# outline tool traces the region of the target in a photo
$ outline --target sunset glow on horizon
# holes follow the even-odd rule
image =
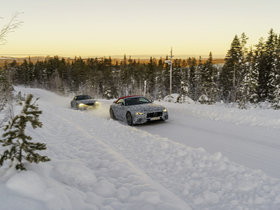
[[[120,56],[125,54],[135,56],[166,56],[173,46],[175,56],[207,56],[211,50],[214,57],[224,57],[235,34],[239,35],[244,32],[249,38],[248,45],[256,45],[260,37],[266,37],[272,27],[276,33],[279,33],[280,26],[278,22],[280,18],[280,2],[275,0],[237,0],[233,1],[217,0],[208,1],[204,0],[191,1],[187,0],[118,0],[82,0],[78,1],[74,0],[10,0],[1,3],[0,12],[0,29],[7,23],[16,12],[22,13],[17,17],[24,23],[7,37],[7,43],[0,45],[0,56],[29,55],[33,56],[38,55],[44,56],[48,55],[92,57],[97,56]]]

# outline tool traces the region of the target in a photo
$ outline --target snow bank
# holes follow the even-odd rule
[[[192,99],[187,96],[182,96],[182,97],[181,99],[179,94],[170,94],[172,95],[168,95],[164,97],[163,101],[168,102],[176,103],[180,102],[188,104],[193,104],[195,103]]]
[[[275,128],[280,128],[280,111],[271,109],[267,105],[259,107],[249,106],[248,109],[240,109],[233,105],[219,104],[211,105],[197,104],[199,103],[194,104],[188,103],[190,104],[175,104],[163,102],[157,102],[172,109],[176,112],[193,116],[203,118],[219,121],[232,122],[236,124],[240,124],[245,125],[266,127]]]

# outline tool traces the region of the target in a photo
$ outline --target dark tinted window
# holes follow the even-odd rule
[[[76,96],[76,100],[80,100],[91,99],[91,96],[87,95],[78,95],[80,96]]]
[[[125,104],[126,106],[135,105],[150,103],[151,103],[151,101],[144,97],[137,97],[133,98],[126,98],[125,100]]]

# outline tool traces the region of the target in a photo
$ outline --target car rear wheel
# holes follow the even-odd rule
[[[110,109],[110,115],[111,119],[116,120],[116,118],[113,110],[112,109],[111,107]]]
[[[126,116],[127,122],[128,125],[132,126],[133,124],[133,120],[132,116],[130,112],[127,112]]]
[[[71,102],[71,108],[73,109],[77,109],[77,107],[75,103],[76,102]]]

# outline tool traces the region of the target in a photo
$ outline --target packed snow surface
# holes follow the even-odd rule
[[[168,210],[209,209],[217,210],[222,209],[269,209],[280,210],[280,143],[279,139],[280,129],[280,112],[269,109],[259,109],[241,110],[223,105],[173,104],[175,103],[160,102],[169,109],[170,121],[153,123],[131,127],[121,122],[109,119],[109,106],[112,101],[100,100],[101,105],[98,109],[90,111],[79,111],[70,109],[70,102],[71,98],[59,96],[45,90],[17,87],[16,90],[26,94],[31,93],[40,98],[38,102],[43,113],[40,117],[44,127],[34,130],[29,127],[27,132],[33,137],[33,141],[46,142],[48,150],[40,152],[51,158],[50,162],[35,164],[26,164],[27,171],[18,172],[6,165],[0,169],[0,209],[17,209],[36,210],[40,209],[69,210],[90,209],[115,210]]]

